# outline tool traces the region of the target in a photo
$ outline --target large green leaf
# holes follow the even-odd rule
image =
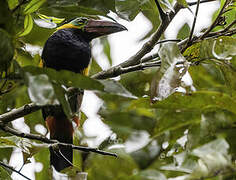
[[[11,175],[7,170],[2,167],[0,167],[0,175],[1,179],[8,180],[12,180]]]
[[[50,104],[54,105],[59,104],[59,101],[57,100],[53,86],[49,79],[47,75],[43,74],[37,75],[31,75],[30,73],[26,73],[26,76],[28,84],[28,93],[30,98],[32,102],[34,102],[39,105],[43,105]]]
[[[231,166],[231,158],[229,154],[228,153],[229,146],[227,142],[223,139],[216,139],[216,140],[202,146],[193,150],[192,153],[195,156],[199,157],[198,164],[194,169],[194,171],[191,175],[190,177],[193,178],[200,178],[208,176],[213,175],[218,171]]]
[[[137,0],[117,0],[115,1],[116,5],[116,10],[118,15],[124,19],[129,20],[129,21],[133,20],[140,11],[140,7],[144,4],[148,2],[148,0],[141,1]]]
[[[227,110],[231,112],[236,113],[236,102],[227,94],[218,92],[210,91],[198,91],[192,93],[188,95],[185,95],[181,93],[176,93],[172,95],[166,99],[162,101],[157,102],[153,105],[151,105],[150,100],[146,98],[143,98],[132,102],[131,106],[142,107],[151,108],[149,107],[156,108],[173,110],[184,111],[205,111],[214,109],[215,110],[220,109]]]
[[[12,10],[16,7],[18,7],[16,6],[20,3],[19,2],[18,0],[7,0],[8,4],[10,10]]]
[[[24,30],[22,32],[18,33],[18,35],[19,37],[24,36],[30,33],[33,27],[33,19],[31,15],[29,14],[28,13],[25,17],[24,24]]]
[[[228,58],[234,56],[236,51],[236,45],[235,47],[236,42],[236,38],[232,37],[226,37],[222,36],[215,39],[210,39],[204,40],[191,46],[184,52],[184,56],[187,56],[189,60],[190,59],[202,60],[213,59],[224,60],[228,60]]]
[[[150,95],[150,88],[151,80],[153,76],[156,72],[154,69],[148,69],[144,71],[132,72],[121,76],[120,83],[128,90],[133,94],[136,96],[141,97],[142,97],[146,95]]]
[[[130,175],[132,175],[134,169],[138,168],[137,167],[137,166],[133,160],[130,156],[130,155],[125,152],[124,149],[117,149],[114,148],[109,150],[110,151],[118,154],[117,158],[106,156],[106,157],[96,154],[90,154],[87,160],[86,159],[85,169],[87,173],[88,171],[88,180],[94,180],[92,179],[101,180],[106,180],[124,178]],[[105,171],[103,170],[106,169]]]
[[[158,142],[154,140],[154,141],[149,142],[146,146],[135,151],[130,153],[133,158],[139,166],[141,169],[145,169],[149,167],[152,162],[157,158],[160,152],[161,147],[156,143]]]
[[[184,39],[188,37],[190,32],[190,28],[188,24],[186,22],[181,28],[178,33],[177,38],[180,39]]]
[[[70,86],[84,89],[93,90],[98,90],[102,91],[104,90],[104,86],[98,81],[82,75],[77,73],[77,74],[66,70],[58,71],[48,68],[39,68],[31,66],[28,66],[23,68],[24,71],[27,72],[31,73],[33,75],[40,75],[45,74],[49,79],[52,83],[54,81],[60,84],[63,84],[70,87]]]
[[[163,45],[159,52],[159,55],[162,61],[160,69],[157,72],[152,81],[151,86],[151,101],[154,101],[153,102],[162,100],[166,98],[170,95],[175,92],[177,88],[179,88],[181,84],[181,80],[188,70],[189,65],[188,64],[185,59],[180,52],[178,47],[176,43],[168,43],[164,45]]]
[[[167,179],[164,174],[159,171],[158,171],[154,169],[149,169],[141,171],[135,175],[134,175],[130,177],[126,179],[128,180],[167,180]]]
[[[188,112],[181,112],[171,111],[171,110],[164,113],[160,114],[160,117],[158,117],[158,120],[156,124],[155,128],[153,132],[153,137],[157,138],[158,137],[163,134],[167,132],[174,131],[181,128],[186,127],[187,130],[187,127],[193,124],[199,124],[201,119],[201,113],[196,111],[195,113],[194,111]],[[178,137],[177,135],[176,133],[176,137]]]
[[[27,75],[27,71],[32,76],[43,76],[45,80],[45,76],[48,76],[48,80],[52,82],[53,82],[70,87],[75,87],[83,89],[90,90],[105,92],[121,96],[132,98],[134,98],[134,96],[125,89],[122,85],[117,82],[113,80],[101,80],[99,81],[80,74],[69,71],[64,70],[60,71],[57,71],[53,69],[49,68],[39,68],[31,66],[28,66],[23,68]],[[38,78],[40,79],[41,78],[37,77]]]
[[[50,171],[51,171],[50,167],[49,154],[49,150],[47,149],[45,149],[41,151],[35,155],[34,154],[35,161],[41,163],[43,166],[42,170],[38,172],[35,172],[35,175],[36,179],[52,179],[52,175]]]
[[[101,12],[106,15],[107,13],[108,15],[109,11],[111,11],[115,12],[115,0],[108,0],[110,1],[104,0],[79,0],[78,2],[78,6],[82,6],[84,7],[93,9],[97,11]]]
[[[27,5],[24,10],[24,14],[29,14],[34,12],[38,10],[46,1],[47,0],[31,0]]]
[[[149,132],[152,132],[152,130],[155,126],[155,119],[150,118],[150,117],[139,115],[135,113],[129,112],[114,112],[116,113],[101,114],[105,121],[112,129],[115,132],[124,140],[132,133],[138,130],[145,130]]]

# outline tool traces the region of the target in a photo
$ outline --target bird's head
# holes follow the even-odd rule
[[[86,34],[92,39],[105,35],[111,34],[113,33],[123,31],[128,29],[124,26],[118,23],[109,21],[99,20],[90,19],[83,17],[78,17],[80,18],[76,18],[67,24],[65,24],[57,28],[57,30],[61,29],[70,28],[74,28],[79,30]]]

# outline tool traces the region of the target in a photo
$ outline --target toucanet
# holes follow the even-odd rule
[[[42,62],[44,67],[52,68],[56,70],[68,70],[76,73],[80,73],[87,76],[88,74],[88,68],[90,63],[91,57],[91,48],[90,43],[93,39],[101,36],[106,35],[125,30],[128,30],[123,26],[115,22],[106,21],[90,19],[81,17],[75,19],[70,22],[59,27],[57,29],[49,38],[46,42],[43,49],[42,56]],[[61,106],[50,106],[50,108],[45,108],[42,110],[44,119],[45,119],[47,127],[50,133],[50,138],[58,140],[59,142],[68,143],[73,143],[73,131],[72,120],[67,118]],[[50,148],[50,163],[57,171],[61,171],[65,168],[72,166],[73,160],[73,153],[71,148],[59,146],[59,151],[56,151],[52,148]],[[74,110],[72,111],[77,111],[81,103],[82,96],[78,94],[74,97]],[[78,123],[79,120],[77,116],[72,118]]]

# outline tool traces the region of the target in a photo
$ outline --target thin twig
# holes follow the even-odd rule
[[[194,18],[194,19],[191,30],[187,44],[189,44],[187,45],[191,44],[192,38],[194,31],[196,23],[197,17],[199,10],[200,0],[198,0],[195,13]]]
[[[174,13],[172,10],[169,14],[168,18],[164,21],[161,22],[161,24],[157,30],[154,34],[150,41],[146,42],[143,46],[136,54],[132,56],[127,60],[120,64],[110,68],[107,70],[102,71],[92,76],[92,78],[99,79],[105,79],[117,76],[116,70],[118,70],[121,68],[125,68],[127,67],[136,65],[143,62],[147,62],[144,60],[148,60],[151,58],[150,57],[141,59],[143,56],[150,52],[157,43],[161,36],[177,13],[178,13],[180,9],[185,8],[183,7],[177,3],[176,4],[174,7]],[[210,2],[215,1],[217,0],[203,0],[199,2],[202,3]],[[194,3],[187,3],[190,5],[194,5],[198,3],[196,2],[192,2]]]
[[[125,68],[119,67],[116,69],[115,68],[116,76],[125,74],[131,72],[137,71],[144,70],[147,68],[154,67],[160,67],[161,63],[160,59],[159,61],[152,62],[142,63],[132,66],[126,67]]]
[[[25,138],[33,140],[36,140],[49,144],[62,146],[69,147],[73,149],[78,150],[85,152],[93,152],[99,154],[111,156],[117,157],[118,156],[114,153],[103,151],[96,148],[93,148],[81,146],[76,146],[72,144],[64,143],[60,142],[56,140],[46,138],[45,136],[34,134],[32,134],[20,132],[7,126],[3,124],[0,124],[0,128],[4,131],[19,137]]]
[[[160,44],[168,42],[180,42],[182,40],[178,39],[164,39],[166,40],[161,40],[156,43],[156,44]]]
[[[0,161],[0,166],[1,166],[15,172],[23,177],[28,180],[32,180],[31,179],[27,177],[23,174],[20,172],[16,170],[12,167]]]
[[[202,39],[208,35],[206,34],[209,34],[213,29],[214,28],[216,27],[221,16],[224,11],[224,10],[228,4],[229,2],[229,0],[226,0],[223,6],[215,20],[211,25],[204,33],[200,38],[201,39]]]
[[[92,76],[92,78],[100,79],[104,79],[112,77],[114,77],[114,75],[115,69],[119,69],[119,67],[120,67],[124,68],[129,66],[138,64],[143,56],[151,51],[158,41],[163,33],[166,29],[172,20],[182,7],[177,2],[176,5],[174,7],[174,13],[172,10],[169,14],[168,18],[164,21],[161,22],[161,24],[150,40],[144,44],[142,48],[134,55],[124,62],[105,71],[102,71]]]
[[[217,1],[218,0],[204,0],[200,1],[200,3],[205,3]],[[199,2],[197,1],[195,2],[188,2],[188,5],[191,6],[195,5]]]
[[[236,24],[236,18],[235,20],[222,30],[218,32],[222,33],[220,32],[225,32],[229,30],[232,26]]]

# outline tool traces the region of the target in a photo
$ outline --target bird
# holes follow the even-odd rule
[[[91,59],[91,41],[96,38],[118,32],[122,31],[127,30],[126,27],[116,22],[109,21],[105,20],[99,20],[90,18],[82,17],[77,17],[68,23],[62,24],[64,25],[58,27],[54,33],[48,38],[43,48],[42,55],[42,63],[43,67],[55,69],[56,71],[65,70],[71,71],[75,73],[79,73],[83,75],[88,76],[89,71],[89,67]],[[63,143],[73,143],[73,131],[72,120],[67,118],[67,117],[61,106],[50,106],[42,109],[42,114],[45,121],[50,134],[50,139],[53,139]],[[67,147],[59,146],[59,151],[56,151],[54,148],[50,147],[50,164],[59,172],[64,169],[73,165],[73,152],[71,147]],[[74,96],[72,100],[74,103],[73,108],[76,112],[81,104],[82,98],[81,94],[77,94],[79,95]],[[79,118],[74,116],[73,118],[78,124]]]

